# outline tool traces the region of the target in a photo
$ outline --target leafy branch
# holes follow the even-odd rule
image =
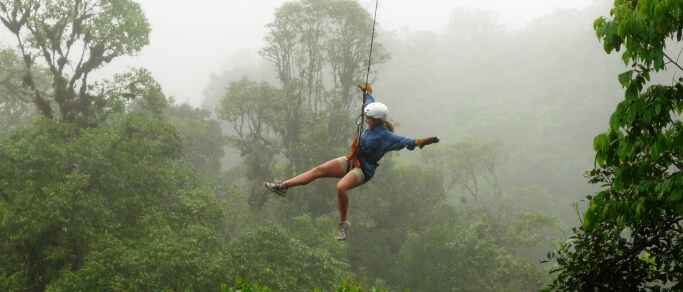
[[[583,290],[587,291],[591,291],[595,290],[597,283],[604,281],[603,277],[607,277],[612,274],[616,271],[621,269],[614,269],[618,264],[623,261],[639,254],[648,247],[658,242],[667,231],[671,230],[669,226],[676,224],[682,220],[683,220],[679,215],[668,220],[663,221],[658,224],[656,233],[648,240],[642,242],[623,252],[621,255],[608,260],[603,265],[597,265],[598,269],[597,273],[586,273],[589,274],[596,274],[596,276],[589,280]]]

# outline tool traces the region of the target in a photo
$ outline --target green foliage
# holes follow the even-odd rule
[[[170,120],[187,141],[186,154],[188,160],[203,177],[215,177],[220,175],[221,166],[220,161],[224,154],[224,148],[227,143],[225,136],[222,135],[222,130],[218,121],[210,118],[211,111],[193,108],[187,103],[176,105],[171,101],[171,105],[164,110],[165,114],[169,116]]]
[[[267,287],[256,284],[251,284],[244,281],[240,277],[236,277],[235,283],[233,287],[229,287],[225,284],[221,284],[220,291],[223,292],[268,292],[272,291]],[[340,285],[336,291],[341,292],[387,292],[384,290],[380,290],[372,288],[366,290],[362,284],[356,284],[346,281]],[[317,288],[311,291],[317,292],[322,291]],[[405,290],[407,292],[410,290]]]
[[[3,47],[0,51],[0,95],[3,101],[10,100],[20,100],[30,104],[30,91],[25,88],[22,83],[22,72],[23,74],[22,58],[13,50]],[[43,86],[41,89],[46,90]],[[42,86],[45,83],[41,82]]]
[[[491,229],[490,220],[484,215],[467,224],[460,220],[458,216],[453,216],[452,206],[443,205],[435,216],[438,221],[431,223],[423,232],[410,234],[401,250],[399,262],[404,280],[402,284],[411,289],[418,291],[532,291],[539,288],[544,280],[543,271],[531,260],[516,258],[504,248],[496,244],[494,236],[496,230]],[[443,213],[449,214],[444,217]]]
[[[265,82],[257,83],[246,78],[229,83],[218,110],[219,118],[229,122],[233,128],[229,140],[241,153],[246,178],[255,186],[266,180],[290,176],[300,173],[334,157],[330,153],[340,156],[344,155],[352,138],[354,125],[352,116],[356,114],[362,98],[356,86],[365,76],[371,42],[372,20],[369,13],[354,1],[305,0],[285,3],[275,11],[274,21],[267,25],[266,46],[259,51],[260,55],[273,65],[279,84],[275,87]],[[301,198],[314,196],[298,196],[294,198],[301,207],[302,213],[310,213],[315,216],[323,215],[332,205],[329,200],[310,200]],[[388,52],[379,44],[374,44],[373,52],[372,69],[377,70],[381,64],[388,60]],[[267,197],[257,189],[251,189],[250,200],[252,206],[261,207],[267,202]],[[301,191],[308,195],[322,193],[330,185],[315,183]]]
[[[156,81],[148,70],[144,68],[130,68],[127,72],[115,74],[112,80],[103,80],[93,83],[93,87],[96,91],[105,93],[108,98],[106,109],[114,113],[118,113],[125,109],[125,105],[136,110],[142,111],[154,114],[161,114],[168,105],[167,99],[163,93],[160,84]],[[132,98],[138,98],[132,102]]]
[[[292,218],[292,223],[288,228],[288,232],[307,246],[315,250],[319,250],[321,254],[327,254],[334,259],[342,259],[348,257],[348,247],[345,245],[341,245],[336,241],[331,239],[330,235],[337,231],[337,222],[333,216],[327,215],[320,216],[314,219],[310,215],[306,214]]]
[[[228,122],[232,128],[227,137],[227,144],[238,150],[243,160],[242,164],[244,169],[243,177],[247,180],[253,182],[258,181],[259,183],[267,178],[272,178],[276,172],[275,165],[277,161],[276,156],[281,153],[282,149],[281,145],[273,135],[273,126],[282,122],[276,111],[282,107],[280,98],[281,91],[264,82],[259,83],[244,78],[238,81],[230,82],[223,98],[220,102],[220,107],[216,108],[217,115],[220,119]],[[262,206],[265,202],[266,197],[255,192],[252,186],[249,201],[251,205]]]
[[[593,230],[587,230],[582,227],[572,228],[573,235],[565,242],[560,243],[557,250],[547,256],[556,262],[551,271],[555,276],[553,283],[547,287],[545,291],[563,291],[581,289],[588,291],[629,291],[633,290],[642,291],[680,291],[680,284],[675,281],[682,276],[679,267],[683,254],[677,244],[681,239],[680,232],[676,230],[666,230],[667,226],[663,224],[655,227],[640,227],[636,230],[609,228],[601,228]],[[621,236],[626,232],[630,237]],[[653,253],[658,256],[652,257]]]
[[[220,291],[223,292],[272,292],[269,288],[264,286],[260,286],[257,284],[252,284],[245,282],[239,277],[237,277],[233,287],[229,287],[225,284],[221,284]]]
[[[280,150],[270,133],[274,124],[279,122],[276,111],[280,107],[278,98],[280,91],[264,82],[258,83],[244,78],[239,81],[230,82],[220,106],[217,110],[218,118],[229,122],[235,133],[227,137],[229,144],[240,151],[240,155],[244,158],[247,169],[246,177],[251,180],[257,179],[272,172],[273,164],[273,158]]]
[[[467,217],[472,218],[473,222],[479,221],[482,216],[485,216],[492,237],[496,245],[507,250],[511,253],[526,249],[533,249],[547,247],[550,239],[554,239],[560,229],[559,228],[556,217],[540,210],[538,206],[534,206],[534,199],[526,197],[528,192],[539,191],[535,190],[530,191],[529,188],[518,191],[520,192],[510,195],[506,194],[495,200],[471,207],[466,209]]]
[[[387,290],[373,288],[369,288],[369,289],[365,288],[363,284],[358,284],[347,281],[346,281],[335,291],[340,292],[386,292]],[[402,290],[405,292],[409,292],[409,290],[405,289],[407,290]]]
[[[68,291],[135,290],[140,291],[179,290],[213,290],[226,271],[219,246],[220,242],[213,229],[199,226],[189,226],[180,230],[167,227],[150,226],[144,230],[146,234],[134,240],[121,240],[105,235],[92,244],[92,249],[88,254],[82,267],[77,270],[66,269],[60,273],[60,277],[49,285],[48,289],[56,291]]]
[[[499,141],[479,141],[469,138],[457,143],[446,143],[435,146],[435,148],[423,154],[424,159],[429,163],[438,167],[444,175],[447,193],[454,188],[458,188],[457,193],[461,197],[461,201],[466,202],[466,196],[470,196],[476,201],[478,201],[483,188],[489,188],[494,197],[500,197],[502,190],[499,176],[497,176],[496,171],[504,161],[499,150],[503,143]]]
[[[241,234],[230,242],[227,253],[228,257],[227,262],[230,268],[230,273],[241,277],[250,282],[257,282],[281,291],[312,290],[316,287],[321,287],[328,291],[350,275],[347,271],[349,263],[342,257],[333,257],[327,249],[307,245],[303,240],[292,235],[282,226],[278,224],[269,224]],[[329,230],[335,226],[329,220],[325,220]],[[330,241],[332,237],[328,236],[324,239]],[[312,235],[301,234],[307,237]]]
[[[594,21],[594,27],[598,38],[602,40],[605,52],[619,51],[623,46],[625,50],[622,54],[622,59],[627,66],[631,62],[643,65],[646,69],[652,69],[656,71],[664,69],[664,57],[673,62],[663,51],[666,46],[666,39],[670,38],[677,41],[681,41],[682,31],[680,26],[681,12],[683,5],[680,1],[659,1],[647,0],[643,1],[621,0],[615,3],[609,14],[613,17],[612,21],[602,16]]]
[[[397,161],[395,152],[384,157],[379,168],[382,174],[376,176],[369,182],[358,188],[351,190],[349,203],[350,207],[349,214],[352,224],[350,232],[351,236],[348,240],[350,251],[349,257],[356,273],[362,274],[371,281],[382,279],[394,284],[399,279],[397,265],[397,256],[406,239],[407,232],[411,230],[418,231],[424,228],[434,211],[445,199],[441,178],[436,171],[425,168],[408,166]]]
[[[389,157],[381,163],[382,174],[364,186],[351,192],[350,215],[354,219],[349,240],[350,260],[354,271],[369,281],[386,280],[390,287],[410,289],[416,291],[484,291],[489,288],[503,291],[526,291],[532,287],[538,288],[545,279],[539,266],[532,261],[513,256],[516,248],[537,246],[540,242],[544,228],[555,226],[554,218],[537,210],[524,212],[512,207],[512,199],[485,203],[485,207],[460,210],[446,200],[442,171],[429,163],[406,166]],[[480,225],[484,226],[467,243],[462,243],[469,229]],[[468,271],[474,267],[480,267],[469,276],[460,277],[459,271]],[[480,287],[468,282],[482,282],[487,284]],[[495,261],[490,267],[486,262]],[[488,281],[475,281],[484,278]],[[446,168],[451,166],[444,162]]]
[[[369,13],[355,1],[303,0],[283,4],[275,13],[275,20],[267,26],[269,31],[265,39],[267,45],[258,52],[262,57],[274,65],[282,91],[278,104],[282,107],[276,111],[277,123],[269,126],[280,139],[284,149],[283,154],[287,158],[286,175],[303,172],[318,164],[319,160],[310,159],[323,154],[311,152],[307,145],[321,145],[320,149],[332,149],[350,143],[354,125],[350,116],[357,111],[362,99],[356,85],[365,80],[372,33],[372,19]],[[380,64],[385,63],[390,57],[380,44],[374,44],[373,49],[372,69],[378,70]]]
[[[32,117],[37,114],[36,107],[32,104],[30,91],[25,88],[22,84],[22,72],[21,58],[12,50],[4,48],[0,50],[0,137],[4,136],[11,129],[15,127],[27,126],[31,123]],[[40,76],[36,83],[43,91],[49,92],[49,80],[48,76],[44,70],[38,70],[41,68],[36,68],[36,76]]]
[[[138,5],[130,1],[17,1],[0,3],[0,15],[11,32],[26,38],[20,40],[21,58],[13,58],[29,70],[28,80],[10,70],[0,71],[9,74],[12,85],[30,82],[18,99],[29,95],[45,117],[56,109],[64,124],[39,118],[30,130],[16,131],[0,143],[0,290],[100,291],[104,290],[149,291],[182,290],[209,291],[236,275],[280,290],[345,291],[397,291],[386,287],[407,286],[416,290],[534,290],[539,284],[539,267],[513,255],[513,248],[537,245],[540,231],[554,220],[538,210],[517,209],[518,205],[504,195],[496,174],[501,155],[499,142],[469,140],[448,147],[449,159],[432,158],[429,165],[404,165],[388,157],[382,163],[382,175],[352,193],[352,237],[342,244],[334,240],[335,220],[328,215],[335,209],[330,182],[317,182],[280,201],[265,203],[261,185],[262,178],[296,173],[346,152],[359,99],[355,85],[364,78],[372,28],[370,14],[354,1],[309,0],[287,3],[277,11],[261,54],[277,68],[279,88],[245,79],[229,84],[218,114],[232,125],[230,144],[240,150],[247,167],[218,175],[216,170],[223,140],[216,123],[208,119],[208,112],[167,104],[160,87],[145,69],[135,69],[100,82],[90,83],[87,75],[117,56],[136,52],[146,44],[149,29]],[[428,98],[445,93],[442,66],[455,68],[483,60],[459,54],[454,58],[441,58],[438,37],[415,40],[409,64],[395,74],[407,74],[419,67],[434,72],[423,76],[429,82],[401,82],[400,86],[384,86],[382,98],[409,96],[421,97],[395,104],[412,109],[432,106]],[[501,200],[489,208],[468,208],[462,212],[446,201],[445,180],[456,176],[450,171],[469,168],[472,179],[460,181],[468,186],[485,179]],[[484,34],[452,24],[451,36],[469,40],[465,47],[494,48],[481,39],[500,41],[495,26],[482,26]],[[267,287],[250,284],[238,277],[233,287],[220,285],[222,291],[271,291]],[[510,133],[509,128],[496,126],[497,116],[472,121],[474,131],[482,127]],[[371,69],[376,70],[389,58],[382,44],[375,43]],[[659,265],[663,258],[655,252],[641,259],[650,270],[667,270]],[[251,181],[244,185],[226,183],[212,190],[200,186],[195,171],[214,183]],[[453,115],[466,120],[472,107],[490,107],[491,100],[485,98]],[[84,58],[68,58],[68,47],[85,44]],[[501,116],[520,115],[501,101]],[[247,209],[247,199],[264,204],[264,210]],[[48,83],[39,83],[41,67],[49,69]],[[119,114],[140,109],[154,115]],[[430,58],[464,63],[443,62],[431,67]],[[86,5],[96,13],[78,15]],[[555,55],[542,53],[539,58],[554,60]],[[625,74],[623,84],[639,77]],[[444,133],[454,123],[442,123]],[[530,189],[521,195],[543,193]],[[497,77],[477,76],[479,81]],[[40,87],[54,81],[54,88]],[[522,82],[516,87],[534,87]]]
[[[623,46],[622,60],[633,69],[617,76],[625,91],[624,99],[617,107],[611,117],[608,131],[595,137],[593,145],[596,152],[594,169],[587,173],[591,183],[601,184],[602,189],[594,195],[587,197],[589,205],[583,216],[582,226],[573,229],[573,235],[548,257],[556,261],[557,265],[553,272],[556,278],[548,289],[593,291],[618,290],[661,291],[662,285],[673,290],[681,290],[679,265],[682,259],[680,249],[681,232],[679,224],[683,216],[681,166],[682,125],[679,119],[683,97],[683,80],[677,80],[671,85],[651,85],[643,92],[651,73],[670,68],[681,70],[681,66],[666,54],[667,39],[681,42],[683,1],[616,1],[610,13],[614,19],[598,18],[594,24],[597,35],[603,42],[606,52],[619,51]]]
[[[10,131],[16,128],[27,127],[31,124],[31,120],[36,114],[35,107],[31,104],[15,100],[0,100],[0,138],[8,135]]]
[[[215,289],[224,266],[220,263],[221,245],[216,232],[223,216],[212,193],[200,187],[190,167],[179,159],[183,153],[181,140],[173,127],[163,118],[131,114],[115,123],[92,129],[80,129],[76,126],[39,118],[29,130],[16,132],[0,142],[0,191],[2,195],[0,203],[0,284],[7,290],[33,289],[74,290],[140,290]]]
[[[579,55],[585,63],[568,62],[558,69],[557,60],[568,56],[568,49],[586,45],[572,26],[558,28],[551,24],[541,35],[558,35],[545,45],[536,38],[538,30],[523,31],[519,38],[510,38],[494,27],[483,26],[481,32],[464,25],[458,27],[465,36],[454,31],[448,39],[428,34],[410,35],[404,46],[394,45],[391,53],[405,56],[382,75],[386,83],[378,88],[377,97],[393,105],[392,113],[410,131],[398,130],[408,135],[437,129],[445,135],[461,135],[505,141],[505,148],[498,142],[472,139],[451,147],[461,155],[458,166],[475,166],[482,208],[465,207],[467,216],[442,213],[443,217],[454,216],[462,220],[462,230],[472,221],[487,227],[486,251],[497,258],[495,270],[471,275],[471,281],[484,282],[479,276],[501,274],[488,286],[501,288],[509,285],[520,291],[536,290],[544,279],[537,264],[511,256],[521,249],[539,244],[548,234],[547,228],[555,226],[555,219],[539,210],[547,200],[519,201],[520,196],[545,194],[545,187],[560,181],[566,186],[565,193],[551,193],[555,198],[575,191],[576,184],[564,176],[569,166],[584,165],[578,160],[566,161],[581,154],[582,135],[565,124],[592,126],[598,119],[585,120],[585,113],[610,104],[600,99],[606,90],[598,91],[586,98],[577,88],[589,85],[600,72],[574,72],[577,68],[592,64],[594,57]],[[250,88],[224,99],[224,103],[263,114],[272,114],[276,121],[273,127],[263,127],[264,140],[272,142],[272,151],[254,151],[264,160],[246,162],[263,172],[248,170],[258,181],[244,185],[245,193],[261,199],[264,208],[247,225],[276,220],[293,236],[300,230],[312,230],[289,219],[303,213],[315,218],[335,211],[332,180],[322,180],[290,191],[286,199],[266,200],[273,195],[263,191],[261,180],[287,177],[331,158],[345,154],[350,134],[341,128],[354,126],[348,119],[354,116],[354,101],[348,104],[328,72],[315,73],[324,58],[317,59],[327,47],[312,23],[319,19],[324,6],[315,1],[299,1],[282,6],[270,28],[270,41],[260,54],[274,65],[280,79],[278,94],[264,97],[255,94],[262,85],[248,79],[236,82]],[[421,282],[418,278],[400,272],[405,265],[398,259],[410,235],[418,238],[428,234],[436,208],[444,203],[444,171],[460,171],[431,148],[427,150],[442,167],[435,169],[401,165],[394,167],[393,154],[381,162],[381,173],[369,183],[351,191],[351,237],[344,243],[349,249],[348,258],[354,272],[370,283],[390,283],[374,287],[404,287],[407,281]],[[501,180],[495,182],[499,189],[498,196],[488,196],[497,187],[486,185],[484,175],[500,180],[502,171],[515,172],[513,185],[544,184],[537,190],[524,190],[511,195],[506,193]],[[511,41],[533,43],[532,58],[512,58]],[[494,73],[484,74],[462,69],[475,67],[500,68]],[[320,226],[321,241],[329,242],[335,232]],[[502,153],[512,153],[513,164],[500,167]],[[434,258],[451,258],[458,254],[456,248],[443,248],[447,253]],[[507,68],[500,67],[501,59],[517,61]],[[455,275],[442,272],[440,280],[447,282]],[[563,80],[563,86],[547,85],[549,80]],[[522,204],[532,202],[535,208],[520,208]],[[258,107],[242,106],[238,98]],[[529,78],[539,70],[542,78]],[[468,50],[478,50],[476,55],[463,53]],[[440,244],[435,234],[430,243]],[[467,159],[470,153],[482,160]],[[315,246],[315,242],[305,241],[306,246]],[[239,233],[256,229],[244,227]],[[486,93],[481,89],[481,84],[487,84]],[[479,258],[489,261],[483,252]],[[339,78],[342,87],[347,79]],[[493,165],[491,173],[485,165]],[[562,23],[577,23],[574,19]],[[570,201],[570,195],[561,198]]]
[[[91,73],[119,56],[137,53],[149,42],[149,25],[138,3],[128,0],[116,0],[112,1],[96,0],[79,1],[75,2],[63,1],[29,0],[31,1],[5,1],[0,4],[0,19],[7,30],[16,37],[18,53],[22,58],[22,86],[31,93],[31,99],[42,115],[51,118],[56,109],[61,116],[61,120],[68,122],[76,122],[82,127],[91,127],[101,124],[100,115],[120,103],[121,91],[125,91],[124,98],[135,97],[139,80],[130,80],[125,84],[119,84],[117,89],[95,91],[88,78]],[[41,68],[46,68],[50,78],[51,91],[44,92],[39,84]]]
[[[662,216],[668,215],[681,216],[683,210],[679,205],[678,187],[680,174],[676,171],[671,172],[671,167],[678,167],[679,144],[683,139],[680,134],[683,129],[681,122],[672,120],[672,115],[676,114],[675,104],[683,102],[683,87],[680,83],[673,86],[653,85],[644,93],[633,99],[629,99],[620,103],[612,117],[611,122],[613,127],[607,133],[597,136],[594,141],[596,152],[596,168],[590,174],[594,183],[603,183],[609,187],[591,198],[591,206],[584,217],[584,227],[595,230],[603,221],[610,221],[622,216],[622,221],[616,226],[620,228],[625,226],[657,224]],[[628,198],[627,202],[611,202],[616,198]]]
[[[478,141],[499,141],[503,143],[499,148],[504,162],[496,172],[505,194],[535,184],[547,190],[551,197],[539,202],[542,211],[557,217],[560,224],[566,226],[576,224],[577,218],[569,206],[585,194],[595,191],[597,187],[587,184],[581,174],[592,162],[592,149],[586,142],[604,129],[605,122],[615,105],[620,94],[614,91],[620,87],[613,81],[620,64],[605,58],[601,46],[595,46],[595,36],[585,24],[585,18],[600,13],[599,8],[610,3],[598,0],[580,12],[571,10],[559,11],[533,21],[512,33],[506,32],[492,12],[455,9],[452,13],[445,33],[402,31],[392,39],[383,35],[381,40],[392,53],[392,61],[384,66],[380,80],[374,84],[380,99],[390,106],[391,115],[401,123],[400,133],[415,136],[437,130],[442,141],[435,149],[468,137]],[[480,177],[480,200],[486,202],[491,190]],[[449,192],[449,196],[460,195],[460,188],[454,187]],[[466,195],[469,204],[476,205],[472,196]],[[460,169],[445,169],[454,173]],[[540,252],[538,258],[547,252]]]

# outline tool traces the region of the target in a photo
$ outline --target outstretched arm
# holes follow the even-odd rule
[[[439,142],[439,138],[437,137],[427,137],[429,138],[424,138],[416,139],[415,142],[416,146],[418,146],[421,150],[424,146]]]

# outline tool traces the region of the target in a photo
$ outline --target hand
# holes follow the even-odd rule
[[[366,82],[365,83],[364,85],[358,85],[358,88],[364,93],[368,93],[372,94],[372,92],[373,92],[370,84]]]
[[[418,146],[421,150],[424,146],[439,142],[439,138],[437,137],[430,137],[426,138],[416,139],[415,142],[416,146]]]

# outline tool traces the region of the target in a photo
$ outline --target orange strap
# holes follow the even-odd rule
[[[358,146],[358,136],[356,135],[353,140],[350,147],[351,151],[351,153],[345,157],[346,160],[351,162],[356,168],[360,168],[360,162],[357,158],[357,154],[359,154],[361,150]]]

